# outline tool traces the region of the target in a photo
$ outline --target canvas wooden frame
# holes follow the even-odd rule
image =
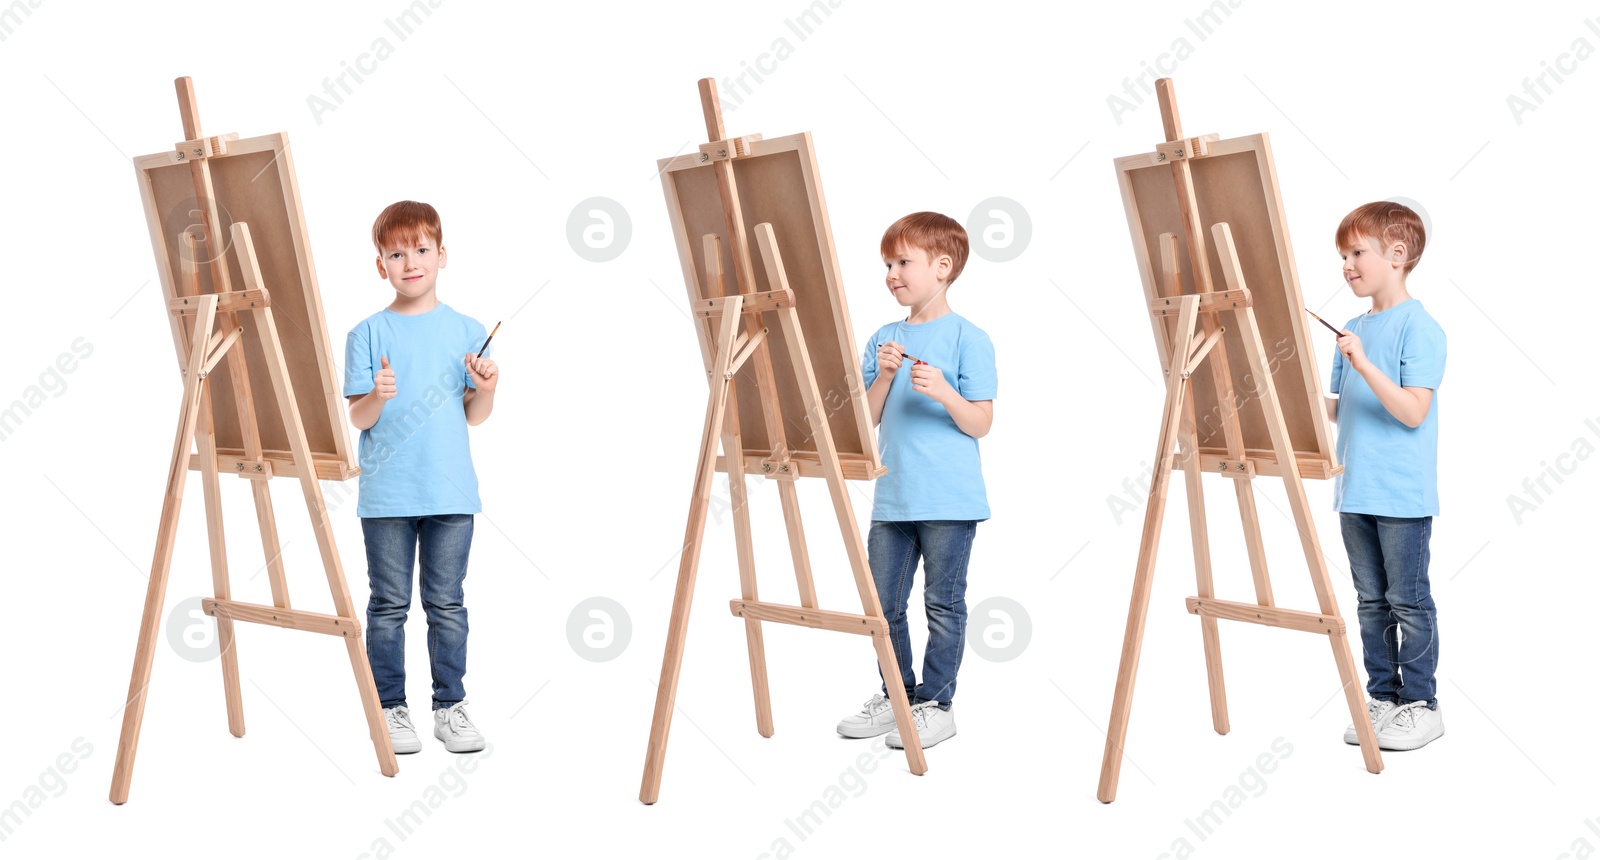
[[[164,299],[171,300],[184,294],[178,278],[184,263],[183,235],[192,229],[205,231],[203,212],[216,211],[215,248],[202,243],[199,294],[216,293],[243,282],[244,275],[229,238],[232,223],[249,223],[265,283],[270,285],[271,299],[318,476],[327,480],[344,480],[359,474],[355,451],[348,435],[338,367],[325,320],[287,134],[279,133],[227,141],[225,154],[205,157],[212,189],[210,199],[201,201],[192,178],[193,158],[177,159],[175,149],[134,158],[134,163]],[[246,450],[237,393],[230,375],[212,381],[218,448],[225,455],[243,456]],[[257,401],[263,455],[284,470],[281,474],[293,474],[293,461],[275,402]],[[271,389],[261,346],[262,334],[248,317],[244,320],[243,347],[250,374],[246,388],[254,392]],[[175,348],[181,357],[186,329],[182,317],[170,320]],[[217,256],[227,267],[220,277],[212,263]]]
[[[1302,478],[1329,478],[1340,473],[1323,404],[1303,301],[1268,136],[1259,134],[1207,142],[1208,155],[1189,160],[1200,227],[1228,222],[1240,253],[1239,263],[1276,372],[1270,374],[1291,436]],[[1115,167],[1147,303],[1198,291],[1178,191],[1173,185],[1171,165],[1144,153],[1115,159]],[[1260,475],[1280,475],[1259,397],[1259,383],[1249,374],[1241,332],[1230,328],[1223,336],[1236,408],[1227,409],[1228,398],[1208,376],[1198,377],[1193,388],[1202,463],[1216,463],[1228,456],[1223,425],[1229,412],[1237,413],[1245,455]],[[1177,236],[1180,282],[1175,289],[1160,278],[1158,239],[1165,232]],[[1170,369],[1164,344],[1170,344],[1176,325],[1176,312],[1150,316],[1163,372]],[[1221,272],[1224,266],[1214,242],[1205,243],[1209,272]]]

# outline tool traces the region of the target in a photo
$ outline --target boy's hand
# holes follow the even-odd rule
[[[465,365],[468,372],[476,389],[483,392],[493,392],[498,381],[498,372],[496,364],[489,358],[481,358],[472,353],[466,353],[465,358]]]
[[[882,344],[877,352],[878,364],[878,373],[880,377],[892,378],[897,372],[903,361],[904,347],[893,340]]]
[[[1341,330],[1341,334],[1337,341],[1337,347],[1354,370],[1358,372],[1363,372],[1368,364],[1360,338],[1356,335],[1346,330]]]
[[[924,362],[915,364],[910,371],[913,390],[926,395],[940,404],[945,404],[951,396],[960,396],[949,384],[940,370]]]
[[[374,385],[373,391],[377,396],[379,400],[386,401],[395,397],[397,393],[394,373],[387,360],[386,356],[380,356],[381,368],[375,372],[373,379]]]

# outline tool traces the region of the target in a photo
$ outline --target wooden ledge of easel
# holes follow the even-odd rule
[[[729,601],[731,613],[736,616],[754,620],[776,622],[827,630],[865,635],[887,635],[887,624],[883,618],[810,608],[797,607],[750,600],[734,599]]]
[[[747,455],[744,460],[746,474],[758,474],[775,479],[787,479],[795,477],[825,477],[826,473],[817,454],[810,452],[792,452],[786,464],[782,460],[754,458]],[[844,478],[848,480],[872,480],[887,474],[887,467],[881,465],[875,468],[865,461],[842,459],[840,465]],[[715,470],[719,472],[727,472],[728,468],[725,456],[718,455]],[[787,469],[779,469],[786,465]]]
[[[1249,289],[1242,287],[1236,290],[1205,292],[1197,294],[1200,300],[1199,313],[1216,312],[1252,306],[1252,299]],[[1181,309],[1180,300],[1187,296],[1172,296],[1174,297],[1159,298],[1151,302],[1151,313],[1158,317],[1178,316]]]
[[[741,313],[745,314],[772,311],[795,306],[794,294],[789,288],[763,292],[744,294]],[[695,316],[699,318],[713,319],[720,318],[722,311],[721,299],[704,299],[695,301],[692,308]]]
[[[270,462],[265,460],[233,459],[226,463],[221,462],[219,457],[219,465],[218,472],[223,473],[232,473],[242,478],[257,480],[268,480],[274,476],[274,471]]]
[[[1294,610],[1191,596],[1186,599],[1187,611],[1191,614],[1207,617],[1253,623],[1268,626],[1321,634],[1341,636],[1345,635],[1345,625],[1340,617]]]
[[[1151,156],[1152,164],[1168,163],[1188,158],[1204,157],[1209,155],[1208,144],[1219,140],[1219,135],[1214,133],[1200,136],[1158,143],[1155,151]]]
[[[239,621],[244,621],[341,637],[359,637],[361,630],[360,624],[354,619],[305,611],[210,598],[202,599],[202,609],[207,615]]]
[[[1258,476],[1282,477],[1282,473],[1275,453],[1269,450],[1246,449],[1243,458],[1246,468],[1242,474],[1238,469],[1239,459],[1229,458],[1226,454],[1208,453],[1199,453],[1201,471],[1220,474],[1233,478],[1244,478]],[[1331,464],[1326,460],[1310,458],[1298,458],[1297,463],[1299,475],[1302,479],[1327,480],[1340,474],[1344,471],[1341,465]],[[1182,457],[1174,458],[1173,470],[1183,470]]]
[[[248,457],[242,449],[218,448],[217,453],[218,471],[225,474],[233,473],[249,478],[282,477],[299,477],[292,454],[286,451],[263,450],[261,460],[265,468],[265,474],[253,472],[257,460]],[[344,481],[360,475],[360,468],[351,466],[343,460],[318,458],[314,455],[313,459],[317,480]],[[190,454],[188,467],[191,471],[202,470],[199,454]],[[245,464],[243,469],[237,468],[240,463]]]
[[[214,294],[218,300],[216,312],[220,314],[231,312],[241,312],[270,306],[270,295],[265,288],[219,292]],[[175,297],[169,300],[169,313],[180,316],[193,315],[199,313],[199,300],[201,296]]]
[[[177,163],[227,155],[227,144],[238,139],[237,133],[228,133],[223,135],[213,136],[178,142],[172,157],[173,162]]]
[[[761,134],[751,134],[733,138],[710,142],[699,146],[699,159],[701,163],[728,160],[747,156],[751,154],[752,144],[762,139]]]
[[[1212,472],[1229,478],[1248,480],[1255,478],[1257,473],[1254,463],[1248,459],[1240,460],[1232,460],[1225,457],[1218,457],[1207,455],[1202,455],[1202,472]]]

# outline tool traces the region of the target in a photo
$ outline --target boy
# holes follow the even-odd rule
[[[372,228],[378,271],[395,289],[393,302],[352,329],[347,338],[344,384],[352,424],[361,429],[358,515],[362,522],[370,586],[366,640],[371,668],[396,754],[415,753],[421,749],[405,700],[404,627],[411,601],[413,566],[420,545],[421,592],[428,625],[428,651],[432,670],[434,734],[451,753],[483,750],[486,740],[465,713],[464,677],[468,620],[462,588],[473,531],[473,514],[482,511],[466,427],[482,423],[492,412],[499,371],[493,361],[475,355],[485,345],[485,326],[438,301],[435,282],[446,261],[439,216],[431,205],[403,200],[384,209]]]
[[[879,448],[888,473],[877,482],[868,541],[869,562],[901,677],[922,747],[930,747],[956,734],[952,710],[957,673],[965,647],[967,566],[977,523],[990,517],[976,440],[989,432],[997,380],[993,346],[987,334],[949,308],[945,292],[962,271],[970,249],[965,231],[957,221],[938,213],[920,212],[901,218],[885,232],[880,245],[892,297],[910,312],[905,319],[883,326],[870,339],[863,355],[863,374],[873,421],[880,426]],[[904,748],[884,689],[865,703],[861,712],[842,719],[836,730],[845,737],[864,738],[888,733],[888,746]],[[920,685],[913,672],[906,609],[919,557],[925,570],[924,601],[929,629]]]
[[[1436,483],[1438,426],[1436,390],[1441,381],[1446,359],[1446,338],[1440,326],[1407,291],[1407,278],[1422,254],[1426,238],[1421,220],[1411,208],[1390,201],[1361,206],[1345,217],[1336,231],[1336,246],[1343,259],[1343,274],[1357,297],[1371,299],[1371,310],[1349,321],[1337,342],[1329,388],[1339,397],[1325,399],[1330,419],[1338,423],[1336,454],[1346,471],[1335,480],[1335,503],[1358,597],[1358,613],[1369,697],[1368,709],[1381,749],[1416,750],[1444,733],[1436,695],[1437,640],[1436,613],[1428,578],[1430,523],[1439,510]],[[1344,733],[1346,743],[1358,743],[1353,724]]]

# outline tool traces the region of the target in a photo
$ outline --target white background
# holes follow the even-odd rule
[[[1597,59],[1566,56],[1564,79],[1518,120],[1506,100],[1581,40],[1600,48],[1593,4],[1553,3],[1487,7],[1241,3],[1203,41],[1184,23],[1206,9],[1202,1],[1043,9],[1043,4],[920,4],[909,12],[848,0],[802,40],[786,26],[804,4],[441,4],[403,41],[386,26],[403,3],[123,4],[34,0],[0,41],[6,299],[0,405],[46,383],[55,391],[2,441],[7,665],[0,803],[45,797],[0,843],[9,856],[87,856],[115,850],[188,856],[534,855],[755,857],[779,848],[807,857],[913,852],[1155,857],[1184,837],[1198,857],[1322,856],[1367,850],[1451,856],[1555,856],[1600,836],[1594,720],[1596,462],[1579,460],[1535,502],[1522,485],[1578,446],[1600,447],[1593,367]],[[484,498],[466,591],[471,612],[470,711],[492,744],[469,774],[430,737],[393,780],[379,775],[342,647],[326,638],[243,624],[238,638],[248,735],[227,734],[217,663],[184,660],[161,639],[129,804],[106,800],[181,388],[130,159],[182,138],[171,79],[193,75],[207,134],[289,131],[332,342],[393,296],[374,271],[367,231],[380,208],[402,197],[431,201],[443,213],[449,257],[441,299],[492,326],[504,378],[491,421],[471,431]],[[710,522],[660,804],[636,801],[705,393],[654,161],[703,142],[696,78],[734,76],[784,38],[792,50],[727,113],[728,133],[814,133],[857,343],[901,312],[882,288],[878,237],[900,214],[932,208],[966,221],[979,200],[1005,196],[1031,216],[1031,243],[1010,263],[973,256],[950,301],[995,340],[1001,381],[993,432],[981,442],[993,518],[978,529],[968,604],[1004,596],[1027,613],[1032,639],[1009,663],[968,655],[961,676],[957,738],[931,750],[920,779],[893,755],[859,778],[849,771],[869,743],[840,740],[832,727],[877,687],[866,641],[769,624],[767,642],[777,736],[755,733],[741,625],[723,607],[738,592],[730,518]],[[1349,720],[1326,644],[1293,631],[1223,626],[1232,734],[1211,731],[1197,623],[1181,607],[1194,588],[1181,483],[1174,482],[1118,801],[1102,806],[1094,794],[1142,516],[1109,508],[1148,467],[1162,395],[1111,158],[1151,149],[1162,135],[1152,100],[1115,117],[1106,99],[1158,61],[1175,75],[1187,133],[1271,134],[1306,303],[1338,322],[1364,310],[1339,279],[1333,227],[1356,204],[1403,194],[1424,204],[1434,229],[1409,287],[1449,334],[1432,573],[1440,617],[1445,738],[1370,775],[1339,735]],[[1257,482],[1278,603],[1315,608],[1280,483]],[[295,484],[273,482],[295,606],[332,611]],[[859,608],[822,484],[801,489],[823,605]],[[631,242],[611,263],[583,260],[565,238],[568,213],[591,196],[613,199],[631,216]],[[569,613],[595,595],[621,603],[632,637],[616,660],[583,660],[567,639]],[[224,481],[236,598],[270,601],[246,487]],[[1219,595],[1250,600],[1248,569],[1227,487],[1207,480]],[[775,490],[752,489],[763,596],[796,600]],[[190,480],[167,607],[210,590],[198,479]],[[1293,750],[1204,841],[1186,826],[1281,739]],[[1328,482],[1307,482],[1341,609],[1354,632],[1354,599]],[[368,592],[353,486],[326,488],[355,605]],[[394,51],[333,110],[315,116],[307,100],[382,37]],[[420,606],[409,623],[410,702],[426,711],[428,675]],[[442,801],[405,840],[385,824],[442,783]],[[785,823],[829,797],[843,800],[803,839]],[[47,371],[81,337],[93,352],[60,378]],[[1332,341],[1314,326],[1319,378],[1325,378]],[[864,530],[873,488],[857,484],[851,497]],[[980,634],[1003,636],[1005,618],[973,616]],[[81,737],[75,771],[49,772]]]

